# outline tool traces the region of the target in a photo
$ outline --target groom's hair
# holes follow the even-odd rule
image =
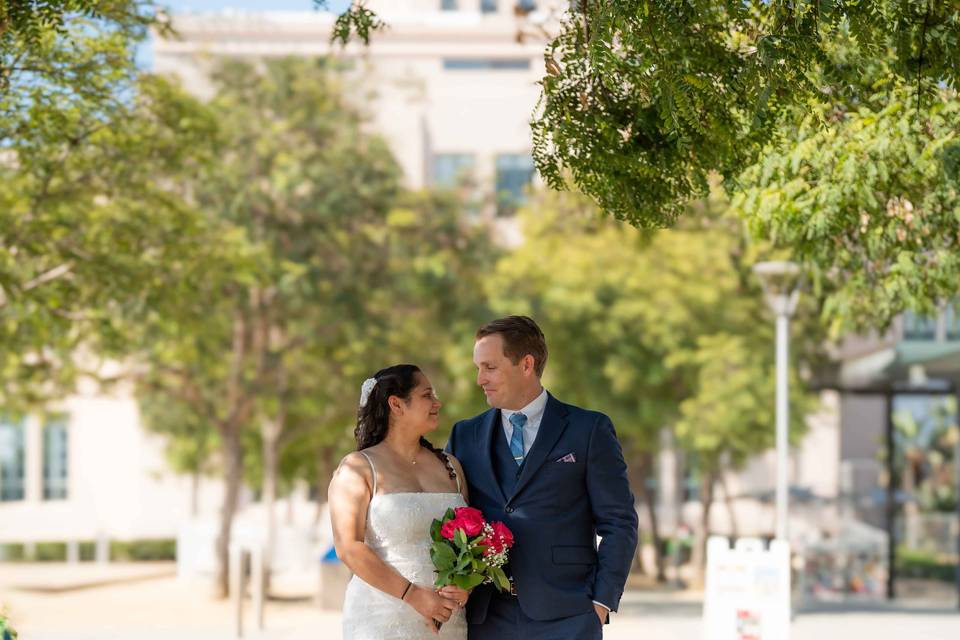
[[[535,361],[535,372],[538,377],[542,376],[547,359],[548,354],[545,336],[534,320],[526,316],[509,316],[485,323],[477,330],[475,338],[477,340],[489,335],[500,334],[502,338],[504,355],[515,365],[526,355],[532,355]]]

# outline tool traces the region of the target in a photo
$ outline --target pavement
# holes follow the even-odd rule
[[[234,640],[232,625],[234,610],[231,602],[213,599],[209,582],[177,579],[172,563],[146,563],[123,565],[45,565],[0,563],[0,608],[4,609],[25,640]],[[835,603],[796,615],[791,632],[791,640],[960,640],[960,611],[950,608]],[[626,592],[619,612],[605,630],[605,640],[702,640],[700,620],[702,605],[700,594],[691,591],[633,590]],[[318,609],[308,591],[268,602],[263,632],[253,628],[253,613],[248,606],[244,638],[251,640],[341,640],[339,613]]]

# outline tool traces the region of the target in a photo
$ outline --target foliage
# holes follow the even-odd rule
[[[750,258],[739,222],[725,213],[725,202],[718,194],[690,213],[685,227],[667,231],[642,231],[604,218],[582,197],[546,195],[523,214],[525,244],[501,260],[487,290],[500,312],[528,313],[536,317],[548,336],[551,352],[544,383],[560,397],[578,404],[600,407],[611,416],[627,449],[656,450],[660,430],[675,424],[683,445],[714,465],[726,454],[735,465],[770,446],[772,431],[773,332],[758,285],[749,272]],[[805,339],[798,339],[794,367],[811,360],[816,343],[815,330]],[[800,338],[809,327],[794,332]]]
[[[903,546],[899,546],[896,552],[897,573],[900,577],[939,580],[945,582],[953,582],[956,578],[956,560],[949,557],[939,557],[935,554],[925,551],[913,549]]]
[[[154,4],[140,0],[4,0],[0,5],[0,94],[10,86],[10,75],[22,68],[29,58],[43,52],[51,38],[70,36],[71,26],[78,17],[131,32],[144,30],[149,25],[160,26]]]
[[[134,561],[138,562],[155,561],[171,561],[176,560],[176,539],[142,539],[130,541],[110,541],[110,556],[112,561]]]
[[[365,45],[369,44],[371,33],[385,29],[386,25],[378,15],[367,7],[364,0],[352,1],[347,9],[339,14],[335,21],[330,40],[334,43],[339,43],[344,47],[355,37]],[[314,0],[314,9],[328,9],[329,0]]]
[[[957,506],[957,462],[955,458],[960,446],[960,430],[956,423],[957,398],[949,396],[929,397],[904,396],[897,399],[897,407],[893,416],[894,429],[895,477],[898,487],[911,496],[915,507],[925,512],[955,513]]]
[[[36,406],[70,388],[83,369],[96,373],[101,366],[95,357],[121,353],[132,346],[123,325],[150,317],[182,317],[203,312],[192,295],[191,281],[215,276],[221,264],[230,270],[231,239],[198,215],[177,185],[177,177],[197,171],[213,122],[199,104],[160,78],[137,75],[132,52],[144,31],[142,15],[123,22],[69,18],[61,32],[45,30],[31,47],[2,53],[12,61],[6,68],[8,86],[0,95],[0,300],[0,368],[3,374],[0,403],[8,407]]]
[[[9,619],[4,615],[0,613],[0,640],[18,640],[18,634],[12,625]]]
[[[854,69],[875,58],[890,57],[893,77],[956,84],[960,45],[960,8],[954,3],[933,3],[917,0],[884,0],[879,2],[728,0],[595,0],[568,14],[560,33],[549,44],[545,55],[547,66],[540,109],[533,122],[535,160],[550,187],[563,188],[569,175],[576,187],[594,198],[606,214],[643,226],[666,226],[676,220],[689,200],[708,194],[710,173],[717,172],[730,181],[760,157],[762,149],[776,134],[782,110],[831,102],[845,86],[821,71],[836,64],[831,55],[835,39],[850,38],[858,42],[858,56],[846,62]]]
[[[741,192],[734,197],[733,207],[748,222],[755,236],[769,238],[775,246],[787,249],[811,277],[813,294],[824,300],[823,315],[833,334],[885,325],[905,307],[931,313],[940,300],[953,296],[960,273],[960,203],[956,170],[946,171],[960,155],[956,132],[960,126],[960,107],[950,94],[938,93],[938,100],[917,116],[909,90],[902,86],[882,86],[842,109],[839,104],[813,111],[766,150],[762,159],[740,177]],[[823,118],[830,119],[830,127],[820,126]]]

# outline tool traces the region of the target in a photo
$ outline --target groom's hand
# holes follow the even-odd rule
[[[595,611],[600,620],[600,624],[605,624],[609,613],[608,609],[601,605],[595,603],[594,605]]]

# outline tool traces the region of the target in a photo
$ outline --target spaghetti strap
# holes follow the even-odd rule
[[[362,451],[358,451],[368,462],[371,468],[372,476],[372,484],[373,482],[371,498],[376,495],[377,489],[377,475],[376,468],[371,457],[366,453]],[[459,479],[458,484],[459,486]]]
[[[450,462],[449,455],[444,452],[444,456],[453,471],[456,480],[457,488],[457,492],[462,494],[460,474],[455,470],[453,466]]]

